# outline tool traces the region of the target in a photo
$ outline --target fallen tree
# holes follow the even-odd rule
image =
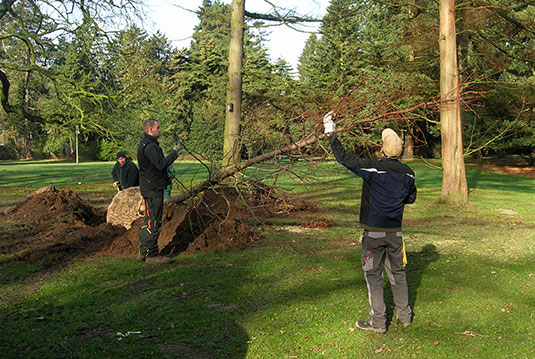
[[[311,145],[318,141],[328,137],[323,132],[323,123],[317,120],[318,115],[315,115],[317,125],[313,132],[309,135],[292,144],[252,158],[209,176],[209,178],[189,189],[184,190],[179,194],[171,198],[168,202],[177,204],[185,201],[197,195],[207,189],[220,184],[223,180],[236,174],[251,166],[276,157]],[[350,131],[364,124],[376,123],[382,120],[388,119],[389,121],[396,120],[409,121],[410,117],[409,114],[418,109],[424,108],[428,108],[436,106],[437,101],[433,101],[416,105],[407,109],[384,111],[387,104],[381,103],[374,108],[377,111],[375,115],[369,116],[371,112],[366,112],[362,114],[357,118],[352,118],[351,122],[338,115],[338,122],[339,126],[335,132],[339,133]],[[393,104],[388,102],[389,108]],[[375,143],[376,146],[381,146]]]
[[[286,153],[308,146],[321,139],[326,137],[326,135],[314,135],[312,137],[301,140],[284,148],[275,150],[265,154],[260,155],[240,163],[236,166],[230,167],[223,171],[218,172],[214,175],[209,177],[208,179],[193,187],[184,191],[177,195],[172,197],[168,202],[173,203],[181,203],[211,187],[219,184],[223,180],[240,172],[246,168],[282,154]]]

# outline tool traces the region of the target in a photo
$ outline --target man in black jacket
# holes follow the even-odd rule
[[[415,175],[411,168],[396,159],[402,154],[402,141],[392,129],[385,129],[382,133],[383,146],[381,152],[383,156],[380,160],[359,158],[346,152],[334,132],[335,124],[333,119],[334,113],[330,112],[323,119],[324,127],[336,160],[357,175],[363,178],[362,194],[359,221],[364,230],[362,238],[362,257],[361,261],[368,290],[370,319],[366,321],[358,320],[356,326],[361,329],[381,333],[386,333],[386,308],[383,291],[383,263],[391,286],[399,322],[402,327],[410,327],[412,320],[412,311],[409,305],[407,281],[405,272],[406,256],[401,231],[404,205],[415,202],[416,196]]]
[[[111,173],[114,181],[114,187],[118,188],[118,190],[122,190],[130,187],[139,186],[139,172],[137,167],[131,159],[127,158],[124,152],[121,151],[117,153],[117,160]]]
[[[137,256],[137,261],[145,261],[145,263],[163,264],[172,262],[170,258],[160,256],[157,242],[161,230],[163,206],[163,191],[170,184],[170,180],[167,169],[178,158],[176,146],[167,157],[163,157],[163,152],[158,143],[158,138],[161,132],[159,122],[153,119],[150,119],[143,122],[144,134],[138,146],[137,155],[140,172],[140,190],[145,202],[145,219],[139,235],[140,243],[139,252]]]

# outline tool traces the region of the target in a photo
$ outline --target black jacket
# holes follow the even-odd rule
[[[114,181],[119,182],[121,190],[139,185],[139,172],[137,167],[133,161],[127,157],[123,166],[121,166],[117,161],[111,173]]]
[[[176,150],[172,150],[170,154],[166,157],[163,156],[163,152],[159,145],[157,139],[147,134],[144,134],[138,146],[137,155],[140,172],[140,189],[142,194],[147,194],[155,190],[164,190],[171,181],[167,173],[167,169],[178,157]]]
[[[410,167],[395,159],[383,158],[379,160],[371,159],[362,159],[346,152],[335,134],[330,134],[329,141],[336,160],[357,175],[363,178],[361,205],[359,222],[366,230],[391,232],[401,231],[404,205],[415,201],[417,192],[415,184],[415,175]]]

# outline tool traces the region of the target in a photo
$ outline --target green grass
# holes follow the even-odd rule
[[[116,191],[112,186],[113,181],[111,174],[115,162],[83,162],[78,164],[70,162],[52,161],[0,161],[0,210],[10,207],[21,201],[32,192],[41,187],[52,185],[59,189],[69,188],[77,192],[92,205],[102,207],[110,203]],[[174,164],[177,175],[183,185],[189,187],[205,179],[207,170],[197,163],[185,161]],[[181,185],[174,182],[174,193],[178,193]]]
[[[285,175],[278,178],[277,185],[319,205],[318,212],[290,214],[273,220],[273,224],[257,228],[266,237],[245,250],[175,257],[175,263],[165,267],[148,266],[133,259],[108,258],[79,262],[51,271],[43,271],[39,263],[20,263],[0,254],[0,356],[7,358],[277,358],[534,358],[535,350],[532,340],[535,334],[535,245],[534,180],[493,174],[469,168],[470,205],[460,208],[437,203],[441,182],[441,172],[417,161],[409,163],[417,173],[418,201],[406,208],[404,232],[410,262],[407,268],[411,304],[415,313],[413,328],[403,329],[393,324],[384,336],[355,329],[355,319],[368,319],[367,293],[360,267],[359,229],[356,224],[360,197],[360,180],[335,163],[317,163],[313,169],[298,165],[301,177]],[[113,194],[108,177],[112,163],[87,165],[85,178],[96,179],[92,184],[71,187],[85,196]],[[326,230],[301,230],[298,223],[319,218],[333,219],[334,225]],[[7,186],[23,192],[35,187],[17,172],[9,173],[21,183],[12,187],[1,172],[0,182],[4,191]],[[55,178],[63,178],[65,186],[76,178],[72,167],[67,167],[71,175],[58,171]],[[27,175],[38,176],[50,164],[36,163]],[[391,293],[386,285],[386,299],[392,309]],[[0,164],[0,171],[18,166]],[[5,223],[0,230],[12,230]],[[142,333],[121,336],[129,331]]]

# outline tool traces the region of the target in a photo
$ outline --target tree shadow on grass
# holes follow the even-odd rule
[[[415,310],[415,305],[419,288],[421,283],[422,278],[428,267],[431,263],[437,261],[440,256],[436,249],[435,245],[431,244],[426,244],[420,251],[412,252],[407,252],[407,264],[406,269],[407,281],[409,292],[409,304],[413,311],[413,319],[417,314],[417,307]],[[390,286],[385,289],[385,302],[387,306],[387,321],[391,322],[394,316],[394,309],[395,307]]]
[[[239,323],[239,304],[223,298],[239,290],[240,284],[239,278],[248,273],[240,273],[229,266],[218,264],[199,265],[193,260],[162,267],[136,266],[140,275],[134,280],[124,280],[132,275],[129,269],[124,269],[120,262],[96,263],[95,267],[108,266],[116,270],[117,276],[100,280],[98,272],[92,273],[91,269],[73,270],[73,277],[66,282],[50,284],[47,290],[39,296],[31,296],[20,300],[19,305],[26,309],[13,306],[0,315],[2,322],[11,324],[9,332],[0,331],[10,349],[3,358],[37,357],[44,358],[137,358],[216,359],[220,358],[239,359],[245,358],[249,340],[248,334]],[[219,299],[215,293],[224,297]]]

